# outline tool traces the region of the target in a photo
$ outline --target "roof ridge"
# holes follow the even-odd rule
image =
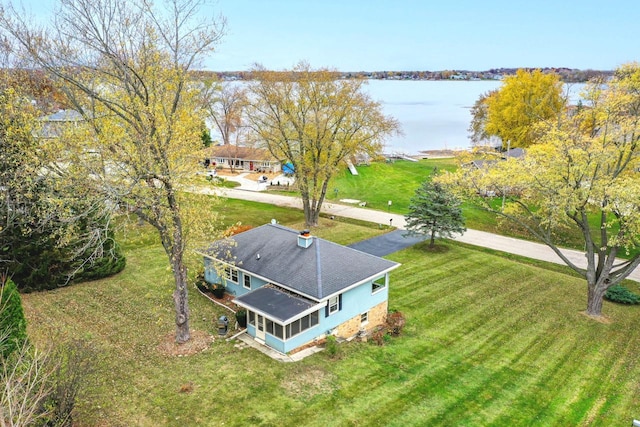
[[[323,291],[322,280],[322,273],[320,249],[320,239],[313,235],[314,244],[316,253],[316,268],[317,288],[318,296],[320,299],[324,297]]]

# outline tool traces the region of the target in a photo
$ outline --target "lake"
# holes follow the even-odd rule
[[[393,136],[387,140],[385,152],[397,151],[415,155],[422,150],[451,149],[463,149],[469,147],[468,129],[471,119],[470,109],[480,95],[501,86],[501,81],[416,81],[394,80],[370,80],[364,88],[372,98],[382,104],[385,114],[393,116],[400,122],[403,135]]]
[[[503,82],[486,80],[478,81],[466,81],[444,80],[433,81],[421,80],[371,80],[362,88],[369,93],[373,100],[380,102],[385,113],[392,116],[400,122],[403,134],[389,138],[383,151],[387,153],[398,152],[409,154],[418,154],[423,150],[454,149],[464,149],[469,147],[468,128],[471,121],[471,108],[477,99],[483,94],[500,87]],[[574,84],[567,86],[571,100],[575,101],[577,95],[585,84]],[[212,124],[209,124],[214,140],[219,137]]]
[[[394,117],[400,122],[404,135],[392,136],[387,140],[384,152],[389,153],[396,151],[411,154],[417,154],[422,150],[453,149],[464,149],[469,147],[468,128],[471,121],[471,108],[480,95],[500,87],[502,81],[455,81],[451,80],[433,81],[371,80],[364,87],[373,99],[381,103],[386,114]],[[584,84],[573,84],[564,87],[568,90],[570,101],[575,102],[579,96],[580,91],[584,88]]]

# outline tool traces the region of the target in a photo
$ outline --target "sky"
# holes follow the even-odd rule
[[[640,60],[639,30],[640,14],[640,0],[580,0],[386,0],[219,0],[216,7],[227,20],[229,32],[208,64],[210,68],[224,70],[244,70],[257,62],[270,69],[290,68],[302,59],[317,67],[327,67],[345,71],[420,70],[481,70],[504,67],[562,67],[586,69],[612,69],[627,62]]]
[[[437,0],[214,0],[201,11],[207,20],[222,14],[227,20],[227,31],[216,52],[204,62],[204,68],[217,71],[246,71],[256,63],[274,70],[290,69],[299,61],[306,61],[314,68],[327,67],[341,71],[462,70],[485,70],[493,68],[548,67],[611,70],[624,63],[640,60],[639,26],[640,18],[640,1],[633,0]],[[56,0],[23,0],[26,5],[38,13],[45,13]]]

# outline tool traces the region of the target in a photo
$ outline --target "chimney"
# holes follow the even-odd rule
[[[313,240],[309,230],[301,230],[297,238],[298,246],[302,248],[307,248],[312,244]]]

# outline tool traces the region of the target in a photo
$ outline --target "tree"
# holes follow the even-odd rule
[[[463,233],[467,230],[464,225],[464,220],[460,206],[461,202],[450,192],[442,185],[427,178],[416,191],[414,197],[410,200],[409,212],[405,217],[407,230],[409,235],[421,234],[430,236],[430,247],[434,247],[436,234],[442,237],[450,237],[455,233]]]
[[[486,125],[488,110],[487,102],[488,98],[494,95],[498,90],[494,90],[483,94],[477,99],[471,109],[471,113],[472,119],[468,128],[469,136],[473,146],[487,145],[491,137],[486,130]]]
[[[0,316],[0,360],[7,359],[14,352],[23,346],[27,339],[26,328],[26,322],[19,293],[15,284],[3,274],[0,278],[0,312],[3,316]]]
[[[188,219],[178,185],[197,170],[198,165],[193,155],[202,147],[201,127],[204,117],[200,95],[196,84],[190,80],[190,71],[204,55],[210,53],[221,36],[224,22],[198,16],[202,0],[170,0],[164,10],[158,10],[148,0],[137,3],[121,0],[62,0],[53,26],[41,29],[27,23],[10,7],[0,16],[0,27],[21,46],[21,53],[47,72],[62,89],[73,107],[83,115],[85,122],[64,139],[66,158],[57,159],[61,169],[77,177],[76,188],[89,187],[114,205],[124,207],[157,230],[174,275],[175,289],[173,295],[175,309],[176,341],[182,343],[190,339],[187,281],[185,223]]]
[[[33,94],[32,85],[25,81],[32,73],[3,70],[0,74],[0,209],[0,260],[8,273],[21,291],[29,291],[54,288],[69,284],[73,280],[104,277],[124,269],[125,259],[113,237],[113,232],[109,226],[109,213],[103,200],[84,190],[69,187],[65,170],[55,171],[49,167],[50,158],[55,157],[55,150],[47,141],[36,137],[41,131],[37,118],[41,113],[31,101]]]
[[[592,82],[583,96],[585,101],[582,108],[568,110],[559,121],[549,120],[542,134],[521,159],[510,158],[481,169],[461,168],[454,174],[444,175],[442,181],[476,204],[525,229],[534,237],[547,245],[571,268],[587,281],[587,314],[601,317],[603,296],[608,289],[624,280],[640,263],[640,174],[640,66],[634,63],[618,68],[613,79],[605,84],[601,81]],[[571,231],[580,236],[584,245],[586,267],[572,262],[558,247],[558,239]],[[505,198],[504,208],[498,207],[488,198],[478,196],[488,191]],[[625,260],[615,259],[619,255],[627,255]]]
[[[249,84],[252,104],[248,114],[249,124],[259,143],[263,143],[275,158],[293,165],[295,177],[301,194],[307,226],[316,226],[329,181],[338,170],[339,166],[356,154],[363,153],[374,155],[380,152],[384,138],[397,131],[399,126],[396,120],[383,114],[380,104],[371,100],[362,87],[365,81],[356,79],[339,79],[337,74],[326,69],[312,70],[307,63],[299,63],[293,70],[282,72],[270,72],[258,67],[252,74],[254,81]]]
[[[215,124],[217,129],[221,136],[223,144],[227,149],[228,156],[233,160],[237,159],[239,145],[240,146],[249,144],[248,131],[246,123],[245,112],[248,105],[247,91],[245,87],[232,82],[223,82],[221,85],[209,84],[206,90],[205,96],[208,116]],[[235,162],[231,160],[230,165],[231,172],[233,173],[235,168]]]
[[[546,74],[539,70],[529,71],[518,69],[516,75],[505,77],[503,85],[497,90],[489,93],[481,104],[482,108],[476,108],[472,111],[473,115],[472,123],[474,134],[500,137],[505,149],[509,140],[511,148],[519,147],[526,148],[538,140],[536,123],[558,118],[565,108],[565,100],[562,95],[563,91],[562,82],[557,74],[550,73]]]

